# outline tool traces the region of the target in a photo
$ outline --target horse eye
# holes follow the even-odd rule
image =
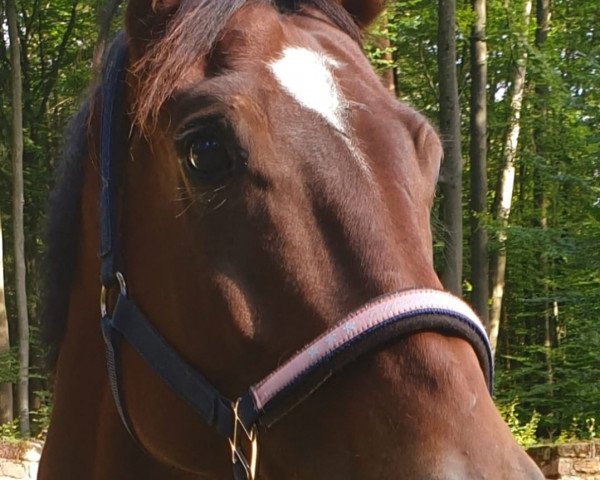
[[[195,173],[205,180],[213,180],[223,175],[228,173],[232,170],[233,164],[231,157],[224,140],[216,132],[200,132],[195,134],[188,146],[187,155],[187,163],[189,168]]]

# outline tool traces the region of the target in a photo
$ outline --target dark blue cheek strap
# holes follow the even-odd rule
[[[133,300],[121,294],[118,299],[112,316],[104,315],[101,320],[101,326],[106,348],[106,357],[110,384],[115,406],[125,428],[135,443],[143,449],[132,426],[123,400],[122,387],[122,368],[120,355],[122,341],[126,340],[144,360],[149,368],[156,373],[175,394],[188,403],[192,409],[221,435],[230,441],[234,438],[234,429],[237,417],[247,430],[253,429],[254,421],[259,417],[249,392],[240,402],[238,417],[234,416],[233,404],[209,383],[203,375],[189,365],[162,337],[143,314]],[[249,476],[241,461],[232,462],[234,480],[250,480]]]
[[[187,364],[156,330],[142,313],[134,301],[123,295],[119,295],[112,317],[106,316],[102,317],[102,330],[107,349],[107,359],[115,403],[120,414],[131,433],[133,433],[124,410],[120,388],[120,364],[119,353],[121,340],[125,339],[144,360],[147,364],[180,398],[184,400],[210,425],[216,428],[218,432],[228,439],[233,433],[234,419],[230,400],[226,398],[209,383],[204,376]]]
[[[99,148],[101,189],[99,206],[100,224],[99,256],[101,260],[101,281],[103,286],[110,287],[116,283],[116,274],[119,269],[119,241],[118,220],[119,160],[122,154],[119,148],[124,142],[127,130],[124,126],[125,84],[128,51],[124,33],[120,33],[111,46],[102,74],[103,81],[100,90],[101,99],[100,138],[100,144]]]

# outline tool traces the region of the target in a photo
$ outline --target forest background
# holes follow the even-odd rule
[[[439,127],[446,153],[434,215],[436,264],[446,287],[471,301],[483,319],[495,349],[495,400],[519,440],[526,446],[537,442],[595,438],[600,420],[600,6],[596,0],[438,0],[389,1],[388,9],[365,39],[365,50],[390,90],[429,117]],[[64,127],[84,97],[112,31],[103,19],[113,17],[116,26],[123,12],[99,0],[2,0],[0,14],[3,33],[0,46],[0,233],[0,314],[0,436],[39,435],[46,428],[52,402],[51,383],[43,367],[44,349],[39,340],[40,278],[45,213],[54,164],[59,157]],[[22,174],[18,164],[22,145]]]

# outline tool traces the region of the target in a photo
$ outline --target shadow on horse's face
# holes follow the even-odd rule
[[[209,54],[176,67],[167,86],[152,81],[177,62],[159,51],[174,5],[153,1],[154,10],[139,0],[128,6],[129,45],[136,65],[128,79],[130,108],[138,118],[123,174],[122,223],[126,274],[132,295],[176,350],[232,399],[349,312],[379,295],[414,287],[442,288],[433,270],[429,216],[442,150],[434,130],[421,115],[396,101],[383,87],[354,40],[319,9],[304,7],[303,13],[282,13],[266,2],[249,2],[228,18]],[[263,434],[259,479],[539,479],[531,463],[517,447],[491,402],[475,353],[466,341],[437,333],[420,333],[396,342],[350,366]],[[197,478],[230,478],[229,458],[221,440],[149,370],[132,349],[123,346],[124,396],[134,430],[149,454],[183,472],[204,473]],[[379,10],[381,2],[347,2],[363,24]],[[167,99],[155,120],[150,107],[160,89],[168,89]]]

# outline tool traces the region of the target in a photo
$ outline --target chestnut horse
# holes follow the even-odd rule
[[[112,125],[120,174],[119,190],[111,198],[120,262],[129,293],[172,349],[226,397],[235,398],[353,311],[377,297],[411,289],[442,289],[432,265],[432,244],[429,217],[442,153],[436,132],[421,115],[391,97],[372,70],[360,47],[360,31],[383,10],[383,0],[131,0],[126,10],[126,32],[119,37],[127,52],[122,91],[112,106],[104,104],[100,84],[71,126],[71,136],[51,206],[46,327],[57,350],[54,408],[39,473],[39,480],[139,480],[230,479],[232,458],[227,442],[170,388],[127,341],[119,342],[119,394],[107,374],[103,337],[98,322],[98,297],[102,264],[97,257],[101,220],[98,202],[107,180],[102,171],[102,111],[113,108],[121,123]],[[260,427],[260,456],[257,478],[266,480],[441,479],[533,480],[543,478],[529,457],[518,447],[493,404],[476,350],[465,338],[447,331],[423,329],[385,343],[351,363],[266,428]],[[114,288],[108,294],[108,316],[114,307]]]

